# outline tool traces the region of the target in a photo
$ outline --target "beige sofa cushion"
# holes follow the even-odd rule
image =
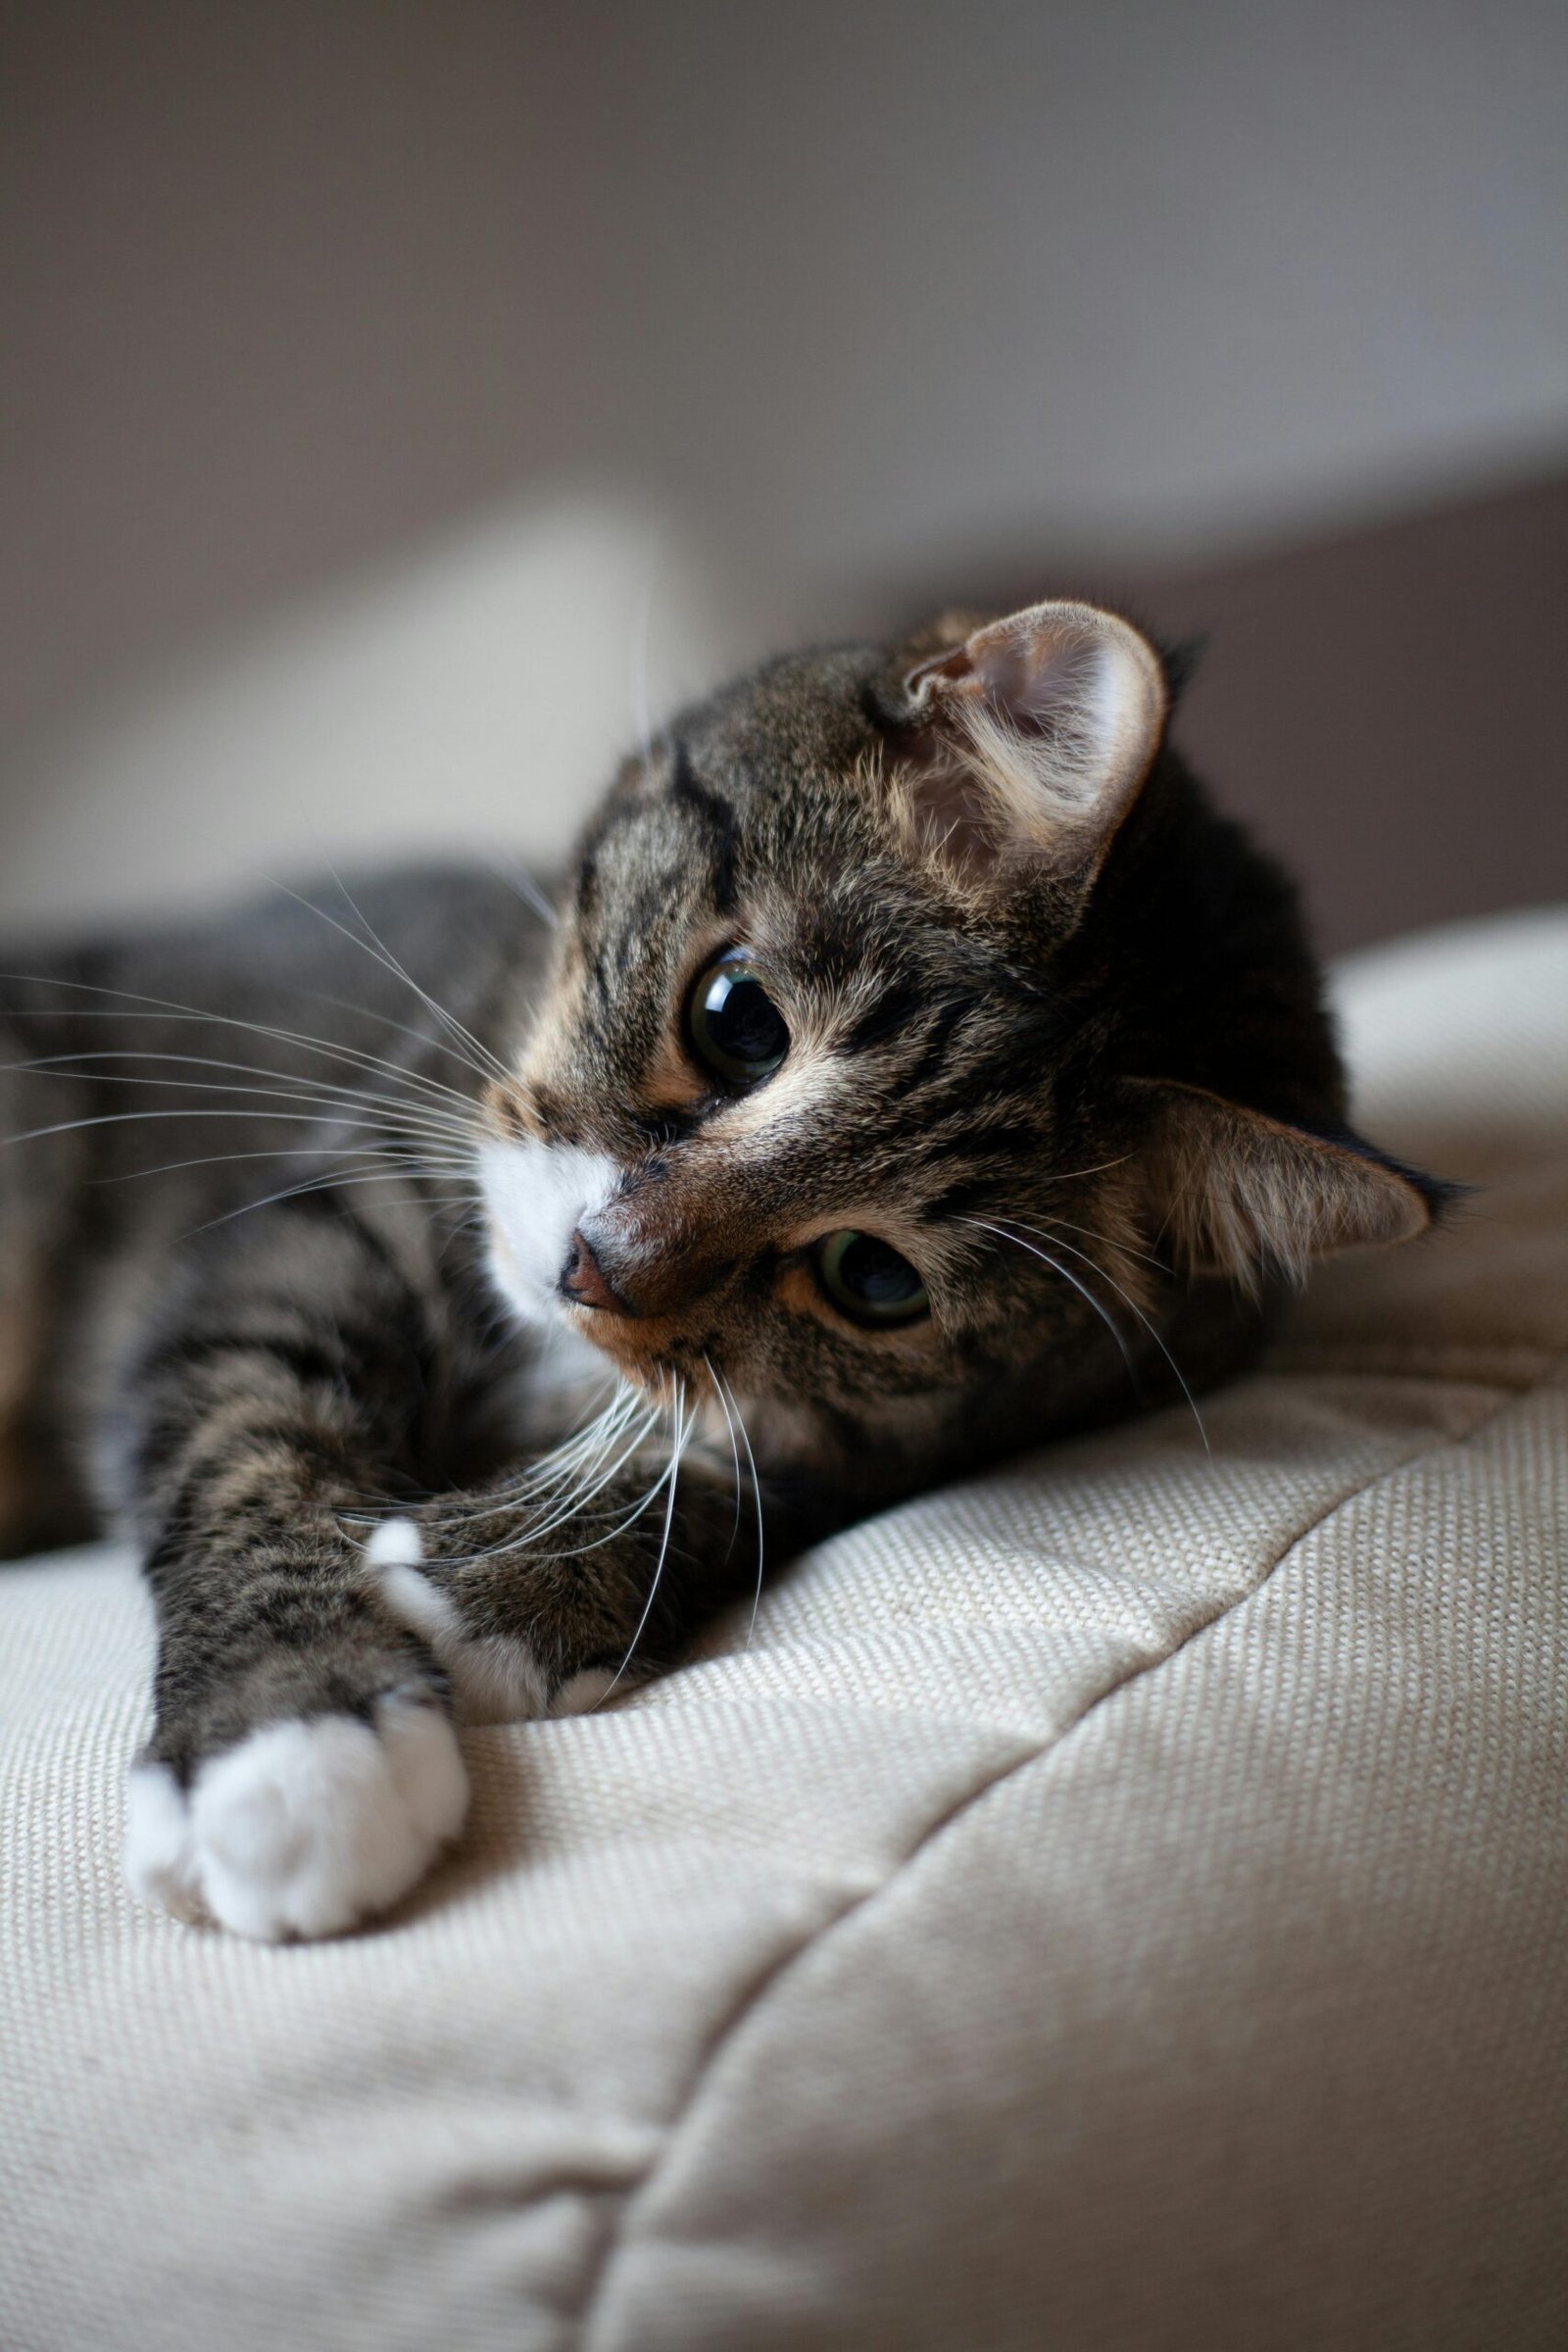
[[[1568,918],[1545,915],[1425,939],[1363,961],[1343,985],[1365,1119],[1387,1143],[1488,1185],[1444,1237],[1325,1270],[1261,1372],[1188,1414],[1172,1411],[910,1505],[819,1549],[670,1679],[596,1716],[470,1734],[476,1815],[465,1848],[390,1925],[335,1945],[270,1949],[185,1929],[131,1904],[118,1872],[122,1770],[144,1726],[148,1618],[127,1563],[103,1552],[1,1576],[0,2340],[17,2352],[587,2347],[589,2352],[998,2347],[1549,2347],[1568,2338]]]

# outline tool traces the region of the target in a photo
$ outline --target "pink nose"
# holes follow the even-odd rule
[[[559,1287],[563,1294],[580,1306],[622,1313],[628,1312],[626,1303],[610,1284],[597,1257],[580,1231],[575,1231],[571,1239],[565,1263],[560,1278]]]

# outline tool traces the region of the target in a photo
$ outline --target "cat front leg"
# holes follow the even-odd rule
[[[673,1658],[697,1623],[753,1585],[757,1543],[725,1473],[698,1454],[678,1462],[652,1450],[596,1482],[581,1510],[557,1500],[547,1509],[518,1497],[516,1479],[477,1494],[443,1496],[381,1523],[366,1547],[366,1568],[387,1607],[429,1644],[450,1679],[461,1720],[479,1723],[584,1711]]]
[[[417,1292],[368,1227],[318,1208],[258,1216],[237,1246],[190,1253],[178,1295],[148,1334],[122,1387],[116,1433],[129,1508],[141,1531],[158,1626],[154,1733],[130,1776],[125,1868],[134,1892],[173,1913],[266,1940],[337,1934],[397,1901],[422,1875],[464,1822],[468,1784],[453,1727],[450,1683],[428,1642],[381,1599],[344,1514],[364,1511],[406,1456],[428,1382]]]

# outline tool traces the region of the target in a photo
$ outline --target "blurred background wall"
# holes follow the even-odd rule
[[[934,600],[1092,588],[1211,645],[1185,722],[1219,787],[1305,870],[1329,943],[1568,889],[1568,818],[1554,692],[1568,630],[1568,17],[1560,0],[1003,0],[542,7],[486,0],[14,0],[3,11],[4,622],[0,630],[0,917],[10,927],[165,901],[325,853],[365,857],[461,837],[558,856],[597,778],[649,713],[773,642],[885,623]]]

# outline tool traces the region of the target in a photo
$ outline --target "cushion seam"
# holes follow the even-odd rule
[[[895,1886],[929,1845],[967,1811],[1016,1776],[1052,1759],[1102,1708],[1133,1685],[1160,1672],[1195,1642],[1261,1592],[1303,1544],[1381,1484],[1446,1452],[1468,1446],[1503,1416],[1536,1396],[1568,1361],[1568,1349],[1555,1354],[1527,1389],[1507,1391],[1459,1437],[1446,1437],[1394,1465],[1378,1471],[1329,1503],[1292,1537],[1247,1591],[1222,1603],[1159,1656],[1134,1665],[1089,1700],[1074,1718],[1044,1742],[1006,1764],[942,1811],[875,1886],[855,1894],[779,1958],[749,1987],[716,2029],[665,2132],[661,2151],[635,2184],[621,2192],[618,2220],[607,2238],[583,2299],[578,2342],[588,2348],[610,2277],[624,2241],[631,2207],[651,2188],[688,2126],[711,2073],[734,2038],[778,1984],[846,1920],[856,1917]]]

